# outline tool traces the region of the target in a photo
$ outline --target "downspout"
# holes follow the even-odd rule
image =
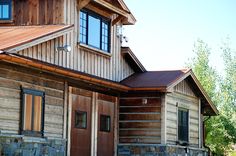
[[[207,118],[203,121],[203,144],[204,148],[208,149],[208,156],[212,155],[211,154],[211,152],[209,151],[211,151],[209,147],[206,145],[205,141],[206,137],[205,130],[205,122],[211,118],[211,116],[207,116],[209,117]]]

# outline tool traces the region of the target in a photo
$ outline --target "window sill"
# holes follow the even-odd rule
[[[100,55],[107,57],[111,57],[112,56],[111,53],[106,52],[98,49],[94,48],[82,43],[77,44],[80,45],[78,47],[82,49],[88,50],[90,52]]]
[[[12,20],[0,20],[0,24],[13,24],[14,21]]]

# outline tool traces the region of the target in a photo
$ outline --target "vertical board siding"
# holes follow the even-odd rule
[[[167,110],[167,120],[166,118],[167,129],[166,133],[167,137],[167,143],[172,144],[176,144],[176,141],[178,141],[178,107],[183,107],[188,109],[189,111],[189,142],[190,146],[194,147],[198,147],[199,141],[199,113],[199,106],[198,99],[185,81],[183,81],[176,86],[174,87],[175,91],[175,92],[167,94],[166,98],[167,102],[166,108]]]
[[[26,0],[18,1],[14,1],[16,7],[14,7],[14,11],[18,13],[16,23],[16,25],[20,25],[53,24],[58,24],[62,23],[67,24],[74,25],[73,31],[66,34],[62,37],[56,38],[41,44],[23,50],[18,52],[21,55],[36,59],[63,67],[83,72],[103,78],[119,82],[120,81],[134,73],[134,71],[123,57],[121,54],[121,46],[120,37],[116,35],[117,33],[117,25],[111,26],[111,40],[110,55],[103,54],[98,51],[91,48],[84,48],[79,45],[79,13],[77,10],[77,1],[65,0],[44,0],[40,1]],[[56,52],[55,49],[58,46],[63,46],[67,44],[72,47],[72,51],[67,53],[68,52]],[[111,21],[117,17],[115,15],[111,15]]]
[[[14,5],[13,3],[14,8],[13,12],[14,20],[14,25],[38,25],[57,24],[62,24],[64,18],[63,13],[64,15],[63,2],[65,0],[13,0]]]
[[[44,136],[47,137],[62,138],[63,132],[63,91],[64,83],[59,81],[48,78],[41,74],[32,72],[29,70],[18,68],[17,69],[4,64],[0,64],[0,99],[1,103],[0,110],[1,111],[0,116],[0,130],[3,133],[19,134],[20,126],[20,117],[21,103],[20,105],[21,98],[20,93],[21,95],[21,87],[44,91],[45,93],[45,107]]]
[[[120,100],[119,127],[119,142],[122,143],[153,143],[157,144],[161,143],[161,99],[159,98],[144,98],[147,100],[147,104],[143,104],[143,99],[141,98],[121,98]]]

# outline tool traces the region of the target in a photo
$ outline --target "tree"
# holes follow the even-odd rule
[[[236,91],[230,87],[231,84],[236,82],[226,76],[225,81],[222,77],[217,74],[216,70],[209,65],[209,58],[211,50],[205,42],[201,40],[197,40],[194,45],[194,52],[196,56],[191,59],[191,62],[188,63],[188,67],[192,68],[193,71],[205,90],[211,98],[213,102],[218,108],[219,112],[218,116],[211,117],[210,119],[206,121],[206,143],[215,154],[216,155],[224,155],[226,151],[230,149],[232,144],[236,143],[236,136],[235,119],[233,122],[232,117],[233,111],[226,111],[231,109],[231,107],[233,104],[231,96]],[[232,77],[232,68],[235,67],[232,63],[232,61],[227,61],[226,67]],[[229,52],[225,54],[225,60],[231,59],[231,53]],[[224,47],[223,52],[230,50]],[[230,98],[224,98],[228,96]],[[223,96],[221,95],[223,91]],[[235,69],[234,72],[236,73]],[[230,105],[227,104],[230,103]]]

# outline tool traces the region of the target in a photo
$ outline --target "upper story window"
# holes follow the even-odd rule
[[[35,90],[27,89],[23,88],[22,91],[22,125],[21,130],[22,128],[22,134],[33,136],[43,136],[44,122],[44,102],[45,104],[44,92],[39,91]]]
[[[94,13],[90,11],[89,11],[84,10],[80,11],[80,42],[95,48],[99,49],[103,51],[109,52],[109,46],[110,34],[109,30],[110,24],[109,20],[105,19],[105,18]]]
[[[187,143],[189,140],[189,111],[186,109],[179,108],[178,111],[178,140],[184,143]]]
[[[1,0],[0,3],[0,20],[11,20],[12,18],[12,14],[11,16],[12,12],[11,14],[12,10],[12,0]]]

